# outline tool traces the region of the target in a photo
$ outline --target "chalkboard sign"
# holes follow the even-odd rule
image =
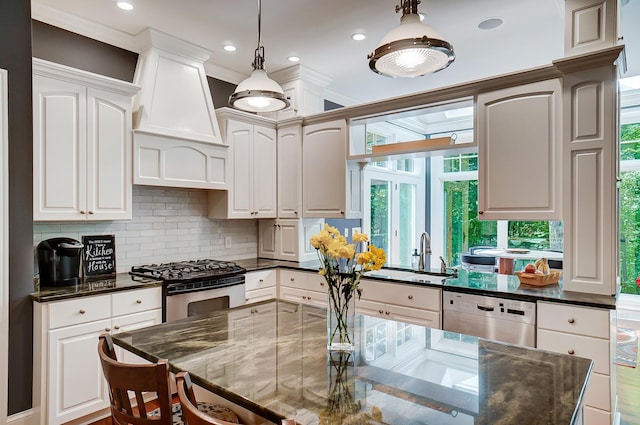
[[[92,236],[82,236],[83,250],[83,269],[85,277],[102,276],[112,276],[116,274],[116,266],[115,235],[96,235]]]

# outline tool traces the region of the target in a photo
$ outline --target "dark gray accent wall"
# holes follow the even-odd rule
[[[33,25],[33,56],[42,59],[129,82],[133,81],[138,55],[137,53],[126,50],[95,40],[34,20]]]
[[[8,411],[9,415],[32,408],[32,334],[33,324],[32,303],[29,295],[33,290],[32,159],[33,144],[32,137],[31,20],[31,8],[29,0],[5,0],[0,3],[0,67],[8,70],[8,83],[9,189],[9,363],[8,379],[11,387],[8,396]]]

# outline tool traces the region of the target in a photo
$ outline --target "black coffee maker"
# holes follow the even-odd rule
[[[46,240],[39,243],[36,249],[37,253],[40,281],[40,286],[49,287],[60,287],[77,285],[80,280],[80,263],[83,244],[75,239],[60,237]]]

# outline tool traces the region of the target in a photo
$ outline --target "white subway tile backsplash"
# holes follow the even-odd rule
[[[133,187],[133,217],[132,221],[76,222],[34,222],[34,248],[40,241],[55,237],[69,237],[80,240],[83,235],[114,234],[116,242],[116,266],[118,272],[126,272],[133,266],[147,264],[194,259],[209,258],[230,260],[257,257],[257,222],[253,220],[211,220],[207,218],[207,192],[203,190],[137,186]],[[234,241],[232,249],[224,249],[224,239],[228,235]]]

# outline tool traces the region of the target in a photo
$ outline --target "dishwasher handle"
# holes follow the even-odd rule
[[[477,304],[477,309],[483,311],[489,312],[494,311],[494,307],[490,306],[486,306]]]

